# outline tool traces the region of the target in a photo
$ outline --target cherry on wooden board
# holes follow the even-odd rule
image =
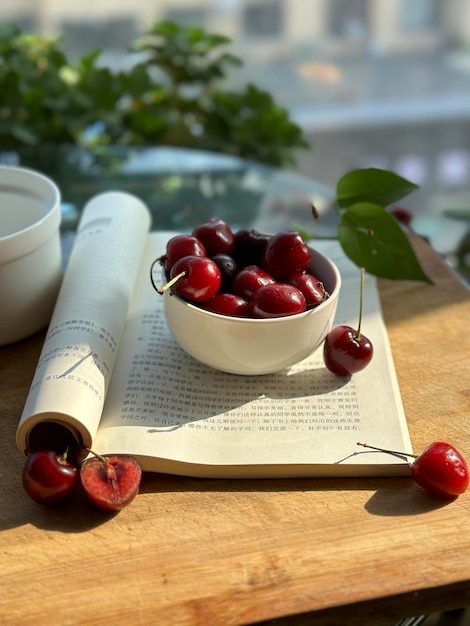
[[[55,504],[67,500],[72,494],[76,487],[78,480],[78,467],[68,461],[66,453],[60,454],[53,450],[47,449],[36,449],[30,453],[23,468],[22,477],[22,482],[25,492],[36,502],[42,504]]]
[[[119,511],[130,503],[138,493],[140,485],[142,472],[140,465],[134,457],[126,455],[118,455],[102,456],[94,454],[93,456],[84,461],[80,470],[80,480],[85,493],[92,504],[99,509],[106,511]]]
[[[414,459],[411,465],[411,473],[413,478],[418,485],[431,492],[446,497],[454,497],[462,494],[467,490],[470,480],[469,468],[465,459],[453,445],[442,441],[435,441],[427,446],[423,452],[418,455],[376,447],[365,443],[358,442],[357,445],[388,454],[400,457],[410,457]]]

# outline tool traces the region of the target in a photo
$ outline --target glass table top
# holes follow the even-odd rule
[[[322,234],[331,233],[337,219],[330,206],[334,196],[333,189],[289,172],[275,169],[234,157],[218,154],[184,149],[160,147],[156,148],[110,148],[93,153],[82,150],[72,150],[54,172],[47,172],[58,182],[63,198],[63,230],[74,229],[82,208],[92,196],[103,191],[113,190],[126,191],[137,196],[147,204],[152,214],[152,229],[188,231],[209,217],[217,216],[225,220],[234,228],[256,228],[265,232],[276,232],[296,225]],[[320,221],[313,221],[311,206],[313,202],[320,216]]]

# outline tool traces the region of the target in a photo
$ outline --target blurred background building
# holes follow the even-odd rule
[[[81,0],[78,4],[55,0],[0,0],[0,21],[15,22],[25,30],[50,37],[64,36],[64,49],[72,59],[88,52],[95,47],[106,50],[102,61],[117,68],[126,61],[126,49],[136,36],[155,21],[169,19],[182,24],[200,24],[210,32],[228,35],[233,41],[231,49],[243,59],[243,68],[232,70],[234,84],[250,81],[267,90],[290,111],[293,120],[302,125],[312,148],[299,153],[297,172],[327,185],[334,185],[342,174],[355,167],[376,166],[391,169],[420,185],[421,189],[407,200],[407,205],[415,215],[417,228],[431,239],[438,251],[446,253],[454,249],[464,230],[461,222],[440,217],[444,208],[470,208],[470,0],[99,0]]]

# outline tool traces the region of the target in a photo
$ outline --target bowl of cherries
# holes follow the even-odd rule
[[[259,375],[277,372],[306,358],[321,345],[333,325],[341,282],[339,271],[333,262],[308,245],[295,230],[270,235],[247,229],[235,231],[221,218],[212,218],[194,229],[191,234],[176,235],[167,242],[165,254],[154,261],[151,270],[152,282],[156,290],[164,296],[164,313],[169,330],[180,347],[198,361],[216,369],[239,375]],[[161,264],[160,287],[156,283],[154,269],[156,264]]]

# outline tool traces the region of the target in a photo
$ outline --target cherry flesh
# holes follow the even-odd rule
[[[229,225],[222,219],[215,217],[208,220],[194,229],[192,235],[201,241],[205,248],[209,256],[219,253],[226,254],[231,254],[235,246],[235,236]]]
[[[279,283],[275,283],[262,286],[254,295],[250,304],[251,313],[254,318],[271,318],[289,316],[304,312],[306,309],[306,303],[305,298],[301,291],[291,285]]]
[[[92,456],[82,464],[80,472],[80,480],[85,493],[93,505],[102,510],[109,511],[119,511],[130,503],[138,493],[141,480],[142,470],[137,460],[133,456],[120,455]]]
[[[371,360],[373,355],[373,347],[369,339],[362,334],[358,334],[358,331],[349,326],[342,325],[334,328],[329,332],[325,340],[323,350],[323,357],[325,365],[331,372],[341,376],[346,376],[351,375],[365,368]]]
[[[215,295],[212,299],[202,304],[200,307],[208,311],[222,315],[236,317],[250,317],[250,307],[248,302],[240,296],[232,293],[220,293]]]
[[[291,276],[288,282],[299,289],[305,297],[307,305],[307,308],[314,308],[327,299],[328,295],[323,285],[324,284],[311,274],[307,272],[300,272]]]
[[[221,274],[219,269],[214,261],[207,257],[191,256],[187,256],[178,260],[171,269],[170,274],[170,281],[163,289],[168,288],[172,280],[176,281],[171,286],[178,295],[193,302],[204,302],[209,300],[215,296],[221,285]]]
[[[294,231],[284,231],[273,236],[266,245],[263,256],[263,268],[278,281],[287,281],[294,274],[306,270],[311,262],[311,254],[309,248],[300,235],[300,234]]]
[[[263,286],[270,284],[274,284],[276,282],[273,277],[269,275],[266,271],[259,267],[254,265],[244,267],[234,278],[231,284],[231,291],[249,301],[253,298],[254,294]]]
[[[25,491],[35,502],[43,504],[53,504],[65,501],[71,496],[77,484],[79,475],[77,466],[67,461],[66,456],[49,449],[36,449],[28,457],[23,468],[22,483]]]

